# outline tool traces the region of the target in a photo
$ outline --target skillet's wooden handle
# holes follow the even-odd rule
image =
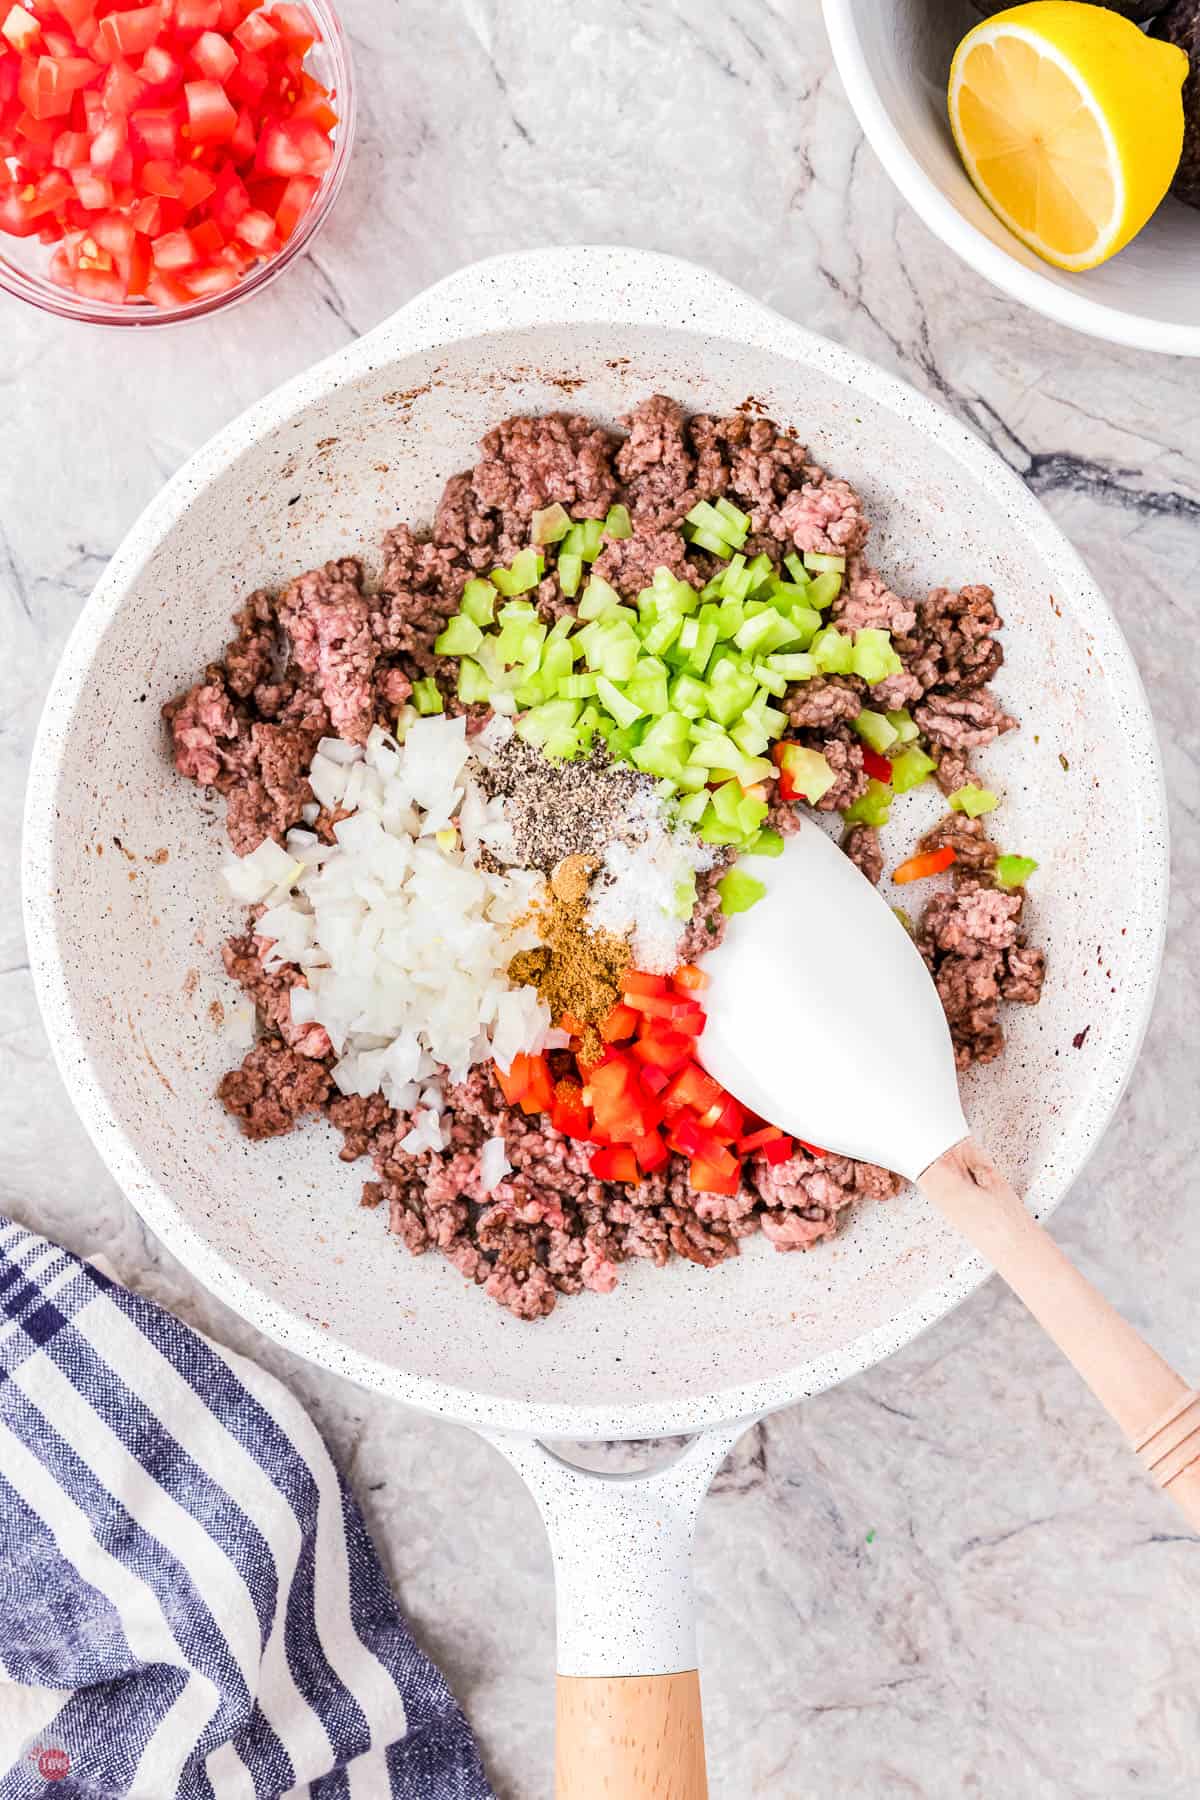
[[[1019,1197],[970,1137],[946,1153],[919,1178],[919,1187],[1006,1281],[1070,1361],[1124,1433],[1148,1470],[1177,1504],[1194,1529],[1200,1530],[1200,1399],[1069,1261],[1057,1244],[1029,1214]]]
[[[557,1677],[556,1800],[707,1800],[708,1793],[698,1673],[691,1671],[657,1676],[593,1677]]]

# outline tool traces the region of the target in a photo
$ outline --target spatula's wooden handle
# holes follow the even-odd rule
[[[598,1677],[557,1677],[556,1800],[707,1800],[708,1793],[698,1673],[694,1671],[658,1676]]]
[[[1200,1399],[1075,1268],[974,1141],[968,1138],[946,1153],[920,1177],[919,1187],[1007,1282],[1070,1361],[1130,1441],[1140,1458],[1196,1529],[1200,1531]]]

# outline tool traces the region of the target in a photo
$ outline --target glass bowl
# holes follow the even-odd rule
[[[281,249],[249,270],[234,289],[172,308],[161,308],[144,299],[119,304],[87,300],[48,278],[49,250],[34,239],[23,240],[0,234],[0,290],[56,316],[89,324],[139,329],[155,328],[208,317],[243,301],[272,283],[311,243],[330,212],[343,183],[350,156],[355,126],[355,97],[348,41],[338,18],[326,0],[304,0],[324,40],[311,47],[303,66],[330,90],[340,118],[332,136],[333,155],[312,205]]]

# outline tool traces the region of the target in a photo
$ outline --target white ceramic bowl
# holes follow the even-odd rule
[[[945,96],[951,57],[957,42],[982,15],[966,0],[823,0],[825,19],[838,72],[867,139],[897,187],[925,224],[973,269],[1023,304],[1073,329],[1129,347],[1189,356],[1200,355],[1200,211],[1168,196],[1150,222],[1125,250],[1095,270],[1072,275],[1041,261],[1000,223],[976,192],[959,159],[948,125]]]
[[[116,1178],[171,1250],[258,1327],[351,1378],[467,1422],[573,1439],[651,1436],[748,1416],[828,1386],[894,1349],[972,1290],[985,1272],[916,1194],[859,1210],[840,1239],[810,1255],[779,1256],[760,1238],[721,1268],[627,1266],[613,1295],[581,1295],[535,1326],[512,1319],[435,1255],[412,1259],[357,1200],[365,1169],[338,1162],[336,1136],[321,1124],[257,1146],[240,1137],[213,1097],[232,1055],[212,1016],[236,998],[217,953],[236,916],[221,888],[222,812],[170,772],[159,708],[218,651],[239,598],[339,553],[376,558],[382,532],[399,519],[428,520],[447,475],[470,463],[480,434],[512,411],[572,407],[610,421],[655,389],[724,412],[754,397],[773,417],[798,425],[818,458],[856,484],[868,503],[874,557],[905,592],[939,582],[989,581],[1007,622],[1001,692],[1025,723],[980,759],[1004,797],[1004,843],[1040,858],[1031,925],[1050,953],[1043,1005],[1010,1009],[1008,1057],[965,1082],[967,1116],[1041,1216],[1059,1202],[1101,1136],[1136,1056],[1153,995],[1167,896],[1165,808],[1153,726],[1129,650],[1083,565],[1022,482],[967,429],[896,379],[689,265],[641,251],[570,249],[499,258],[442,282],[377,330],[260,403],[198,453],[139,519],[100,581],[67,648],[44,715],[29,785],[24,873],[31,958],[53,1046],[79,1111]],[[881,998],[877,1025],[880,1068],[904,1052],[904,1026]],[[918,793],[891,831],[908,842],[939,811],[938,796]]]

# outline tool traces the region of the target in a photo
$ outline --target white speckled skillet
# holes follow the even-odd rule
[[[1000,692],[1025,725],[982,756],[989,780],[1004,792],[1004,845],[1039,857],[1032,911],[1051,971],[1041,1007],[1010,1010],[1008,1055],[966,1082],[966,1113],[982,1139],[1010,1147],[1008,1173],[1042,1218],[1060,1201],[1101,1136],[1132,1067],[1151,1005],[1164,923],[1167,875],[1164,793],[1150,713],[1127,646],[1080,560],[1015,475],[960,424],[896,379],[686,263],[637,250],[567,249],[500,258],[461,272],[413,301],[378,330],[262,401],[199,452],[140,517],[104,574],[69,643],[44,714],[30,781],[24,871],[31,959],[54,1048],[73,1097],[106,1162],[151,1226],[196,1274],[263,1331],[350,1378],[489,1433],[528,1476],[549,1521],[559,1574],[560,1670],[573,1677],[658,1676],[694,1668],[687,1569],[694,1516],[711,1472],[749,1419],[827,1388],[901,1346],[976,1287],[986,1271],[915,1194],[859,1210],[840,1239],[808,1256],[780,1256],[756,1238],[733,1265],[628,1268],[612,1296],[581,1295],[539,1325],[519,1324],[434,1256],[413,1260],[357,1202],[362,1170],[340,1164],[323,1128],[255,1147],[238,1138],[212,1098],[231,1053],[214,1021],[233,997],[216,955],[231,918],[218,881],[219,813],[167,770],[158,708],[216,652],[239,597],[338,553],[376,557],[381,532],[399,519],[427,520],[447,474],[467,464],[484,429],[512,411],[570,406],[612,421],[653,389],[716,412],[753,400],[800,429],[816,456],[865,494],[874,556],[901,590],[985,580],[995,588],[1007,626]],[[559,1464],[536,1440],[637,1437],[706,1432],[665,1474],[605,1479]],[[874,1057],[904,1056],[904,1026],[879,995]],[[891,832],[909,842],[937,800],[916,794]],[[696,1792],[703,1773],[682,1745],[676,1782],[646,1792]],[[564,1766],[563,1791],[588,1793],[609,1765],[595,1752],[588,1781]]]

